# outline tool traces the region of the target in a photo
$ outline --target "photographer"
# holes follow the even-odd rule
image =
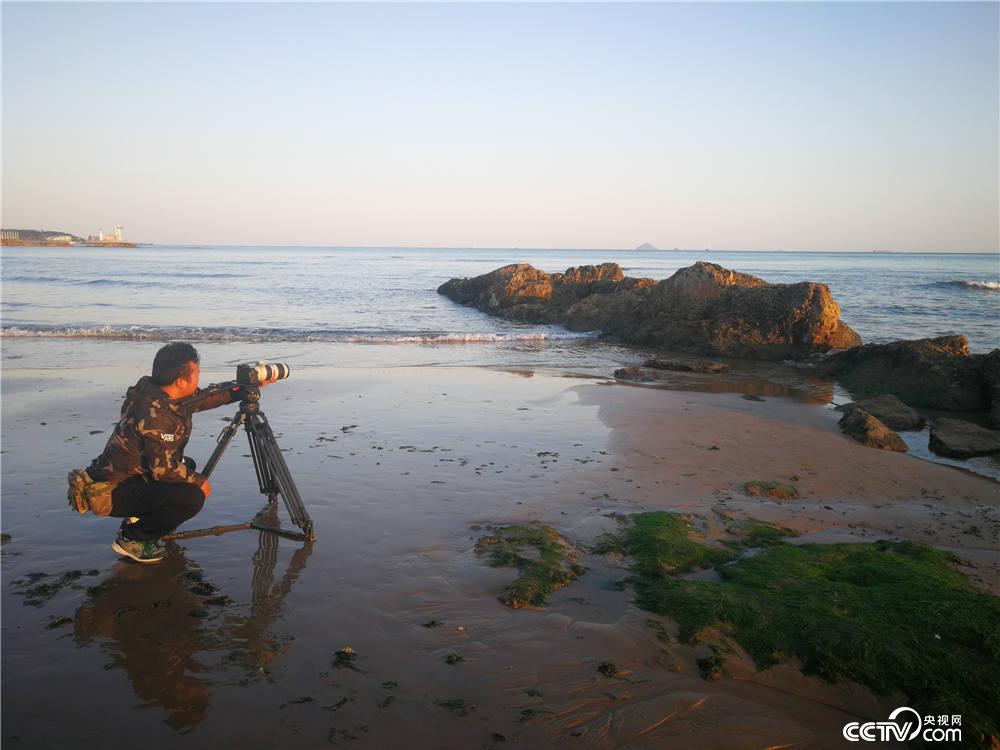
[[[121,410],[121,416],[102,454],[85,470],[95,482],[109,482],[113,486],[110,515],[125,519],[111,549],[142,564],[159,562],[164,556],[159,539],[199,512],[212,490],[208,479],[195,471],[195,463],[182,455],[191,433],[193,412],[215,408],[240,400],[239,389],[224,390],[189,406],[180,401],[199,393],[199,354],[189,343],[177,342],[165,345],[155,355],[151,376],[144,376],[127,391]]]

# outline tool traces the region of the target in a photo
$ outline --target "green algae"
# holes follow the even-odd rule
[[[666,512],[641,513],[633,517],[633,524],[620,533],[619,542],[621,550],[634,560],[633,571],[640,575],[658,577],[666,574],[685,573],[700,569],[709,568],[732,558],[733,554],[730,550],[711,548],[690,538],[690,533],[693,529],[691,521],[684,517]]]
[[[520,524],[495,528],[492,533],[481,538],[476,544],[476,552],[494,567],[511,567],[519,570],[519,575],[498,598],[501,602],[513,608],[544,605],[552,591],[567,585],[586,570],[576,562],[577,558],[570,546],[552,527],[545,525]]]
[[[714,549],[689,538],[690,524],[681,517],[659,512],[634,515],[632,525],[619,536],[619,544],[631,559],[637,606],[676,621],[681,642],[707,642],[713,654],[698,661],[704,677],[722,677],[727,638],[740,644],[761,670],[787,660],[797,661],[803,672],[833,682],[852,679],[880,695],[905,694],[907,704],[926,714],[963,714],[966,741],[988,747],[991,738],[1000,735],[1000,722],[994,709],[1000,702],[1000,599],[976,589],[953,566],[957,559],[946,553],[908,541],[865,544],[790,544],[781,540],[789,530],[753,522],[733,525],[727,550]],[[688,580],[677,574],[714,564],[720,581]],[[741,554],[746,547],[756,547],[755,554]]]

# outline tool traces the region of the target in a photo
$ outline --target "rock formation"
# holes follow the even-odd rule
[[[483,275],[468,279],[453,279],[441,285],[437,291],[455,301],[510,320],[538,323],[561,323],[567,310],[584,297],[591,295],[605,295],[653,284],[653,280],[625,278],[618,264],[606,263],[596,266],[570,267],[565,273],[547,274],[527,264],[512,264]]]
[[[832,375],[857,394],[893,394],[910,406],[962,412],[978,412],[987,410],[991,405],[1000,406],[1000,399],[996,398],[1000,381],[1000,352],[995,351],[989,355],[973,355],[969,353],[968,342],[965,336],[948,336],[939,338],[866,345],[830,355],[819,367],[820,372]]]
[[[673,351],[769,360],[804,357],[817,352],[860,345],[860,337],[839,319],[840,310],[826,286],[818,283],[770,284],[754,276],[731,271],[711,263],[699,262],[662,281],[624,277],[619,266],[612,263],[568,269],[564,274],[546,274],[526,264],[511,265],[472,279],[451,279],[437,290],[455,301],[508,319],[540,323],[561,323],[573,331],[596,330],[629,343],[661,347]]]
[[[859,406],[845,411],[839,422],[842,430],[848,435],[864,445],[890,451],[907,452],[908,448],[900,436]]]
[[[940,417],[932,422],[929,446],[933,452],[943,456],[962,459],[996,454],[1000,453],[1000,432],[986,429],[967,421]]]
[[[922,428],[926,420],[921,414],[907,405],[891,394],[885,394],[860,400],[837,408],[846,412],[859,407],[875,417],[893,430],[918,430]]]

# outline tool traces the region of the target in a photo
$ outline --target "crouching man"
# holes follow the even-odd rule
[[[155,354],[151,376],[144,376],[127,391],[121,410],[121,417],[100,456],[92,461],[86,471],[95,482],[109,482],[112,486],[110,515],[124,519],[111,549],[140,563],[157,563],[165,556],[159,540],[199,512],[212,490],[208,479],[195,471],[195,462],[183,456],[192,428],[192,412],[215,408],[237,401],[240,393],[227,390],[189,407],[180,401],[198,393],[199,381],[199,354],[189,343],[176,342],[165,345]]]

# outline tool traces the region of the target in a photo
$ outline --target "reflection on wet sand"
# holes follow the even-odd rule
[[[308,542],[296,550],[279,582],[274,582],[279,536],[259,531],[258,548],[253,556],[252,593],[249,614],[240,614],[226,607],[230,602],[176,543],[167,542],[167,558],[160,564],[145,566],[123,562],[115,565],[114,576],[88,590],[88,600],[78,608],[74,620],[74,638],[81,647],[97,642],[111,659],[104,669],[124,669],[142,708],[161,706],[167,710],[166,723],[176,731],[190,731],[205,719],[209,708],[210,686],[226,665],[233,664],[246,670],[241,683],[267,675],[267,667],[284,647],[284,639],[271,630],[282,613],[283,603],[304,568],[313,546]],[[275,522],[276,508],[268,505],[260,514],[268,522]],[[212,653],[225,653],[223,665],[207,663]]]
[[[617,381],[624,385],[633,385],[638,387],[707,393],[736,393],[762,397],[786,398],[809,404],[823,405],[828,403],[834,398],[834,387],[831,382],[799,371],[791,371],[783,373],[771,371],[730,371],[724,374],[702,374],[681,372],[659,373],[663,380],[653,383],[634,383],[626,381]]]
[[[275,583],[274,578],[280,536],[261,530],[258,540],[258,547],[253,557],[251,613],[245,618],[227,617],[223,630],[227,642],[242,645],[229,656],[261,673],[283,647],[281,638],[271,633],[269,628],[281,615],[285,599],[298,579],[312,550],[313,542],[308,540],[295,550],[287,568],[279,581]],[[257,520],[269,526],[277,526],[277,504],[269,504],[257,515]]]

